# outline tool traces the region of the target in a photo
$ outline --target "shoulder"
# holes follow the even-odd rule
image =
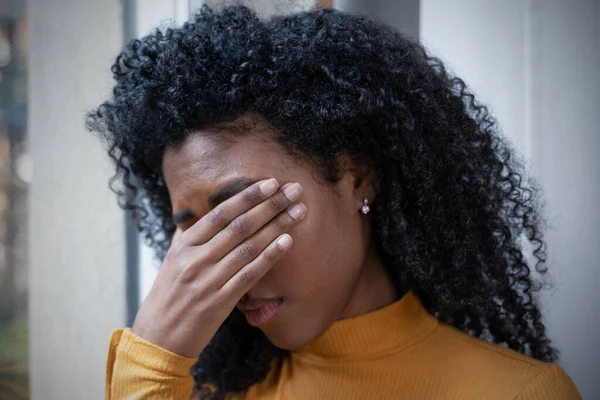
[[[516,400],[580,400],[581,398],[574,384],[568,375],[557,365],[553,364],[546,367],[517,395]]]
[[[444,365],[445,369],[460,378],[463,382],[470,381],[472,385],[481,387],[482,392],[493,393],[503,393],[496,398],[527,400],[581,399],[578,392],[569,376],[557,365],[542,362],[507,348],[470,336],[463,332],[450,326],[440,323],[434,333],[427,338],[420,351],[429,351],[437,353],[435,358]]]

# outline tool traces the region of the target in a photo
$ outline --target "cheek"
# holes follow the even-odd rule
[[[285,312],[281,314],[278,325],[266,328],[265,333],[274,344],[282,348],[297,349],[312,341],[339,317],[351,296],[358,280],[365,255],[365,245],[362,241],[361,222],[359,218],[353,218],[347,215],[342,217],[336,209],[335,214],[318,212],[313,209],[306,217],[304,221],[291,232],[294,239],[294,246],[288,255],[269,273],[265,284],[277,288],[277,292],[286,299]]]
[[[308,214],[303,222],[291,232],[295,242],[293,249],[287,257],[282,261],[281,278],[285,280],[286,289],[292,291],[291,295],[304,298],[323,299],[333,296],[343,296],[353,287],[364,259],[365,247],[362,238],[360,218],[343,215],[337,208],[331,207],[325,212],[319,210]]]

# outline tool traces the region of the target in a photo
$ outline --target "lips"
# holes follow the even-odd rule
[[[238,308],[244,313],[249,324],[253,326],[259,326],[269,321],[278,311],[283,300],[279,298],[262,298],[260,299],[248,299],[238,304]]]
[[[246,311],[255,310],[267,304],[280,302],[280,298],[259,298],[255,299],[247,299],[242,302],[242,301],[238,304],[238,308],[242,311]]]

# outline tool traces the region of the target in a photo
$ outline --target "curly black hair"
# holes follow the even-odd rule
[[[272,129],[275,139],[288,150],[315,163],[326,185],[341,179],[337,161],[340,155],[359,156],[369,163],[377,199],[372,206],[373,241],[394,284],[408,286],[433,315],[471,335],[492,341],[546,362],[555,361],[559,355],[547,337],[535,295],[543,285],[532,275],[546,272],[540,192],[484,105],[480,104],[462,80],[452,75],[439,59],[430,55],[419,43],[376,21],[334,10],[316,10],[262,20],[249,8],[237,5],[215,10],[205,7],[188,23],[132,41],[111,66],[116,82],[111,98],[88,115],[87,126],[106,140],[117,170],[111,184],[124,208],[131,211],[141,232],[161,257],[166,254],[175,226],[171,218],[170,200],[161,169],[164,150],[181,142],[190,132],[227,123],[245,115],[259,115]],[[261,331],[248,325],[238,311],[231,313],[191,371],[198,387],[208,383],[216,387],[213,397],[222,398],[227,392],[240,392],[260,381],[287,353],[271,344]]]

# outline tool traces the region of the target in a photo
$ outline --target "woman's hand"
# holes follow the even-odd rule
[[[177,230],[151,291],[139,310],[131,331],[144,339],[177,354],[188,357],[198,356],[239,301],[292,246],[292,237],[286,233],[304,217],[307,208],[301,203],[296,203],[302,192],[300,184],[288,184],[278,191],[278,182],[274,179],[258,182],[219,205],[184,232]]]

